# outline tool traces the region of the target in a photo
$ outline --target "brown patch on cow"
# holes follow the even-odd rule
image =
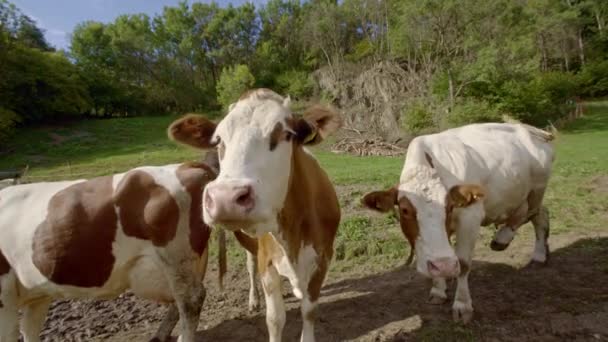
[[[188,114],[183,117],[173,122],[168,129],[168,135],[171,140],[192,146],[197,148],[204,149],[215,147],[216,143],[211,141],[217,125],[201,115]]]
[[[309,155],[300,146],[293,149],[292,162],[288,191],[282,211],[278,214],[278,219],[282,238],[287,242],[286,254],[291,262],[296,262],[302,246],[312,246],[317,254],[317,269],[311,278],[307,288],[312,302],[318,298],[329,264],[333,255],[333,242],[335,238],[340,220],[340,208],[336,193],[327,175],[322,169],[314,158]],[[273,238],[259,238],[259,255],[264,253],[266,249],[271,249],[266,258],[272,257],[276,249],[280,250]],[[265,266],[265,262],[259,262],[259,266]],[[260,275],[263,269],[260,267]]]
[[[454,207],[461,208],[466,207],[474,203],[479,200],[483,199],[485,195],[485,191],[481,186],[473,184],[466,184],[462,185],[458,185],[454,186],[449,190],[447,202],[451,203]]]
[[[11,267],[8,261],[0,249],[0,276],[1,276],[9,272]]]
[[[191,198],[191,204],[189,212],[189,224],[190,232],[189,239],[191,247],[198,255],[201,255],[207,247],[211,231],[210,227],[204,223],[202,215],[202,197],[204,188],[210,181],[216,177],[216,174],[212,168],[205,164],[201,163],[186,163],[179,166],[176,171],[176,175],[180,182],[187,190]]]
[[[368,208],[374,210],[381,212],[387,212],[394,208],[398,203],[397,199],[398,193],[397,187],[393,187],[388,190],[384,191],[377,191],[371,192],[367,194],[361,199],[361,203]]]
[[[470,267],[469,263],[462,259],[459,259],[460,268],[460,272],[459,276],[463,276],[465,275],[469,272],[470,268]]]
[[[401,229],[404,235],[408,241],[410,245],[412,250],[415,250],[415,243],[417,238],[419,234],[419,227],[417,219],[417,213],[416,209],[405,195],[398,200],[398,206],[400,222]]]
[[[0,249],[0,276],[7,274],[10,270],[10,264]],[[0,309],[4,307],[2,300],[0,298]],[[0,283],[0,293],[1,295],[2,288]]]
[[[51,198],[48,205],[48,213],[45,221],[40,224],[35,231],[32,246],[33,252],[32,261],[44,277],[58,284],[85,287],[100,287],[105,283],[111,274],[115,259],[112,250],[112,244],[115,238],[117,227],[117,218],[112,197],[112,176],[93,179],[72,185],[60,191]]]
[[[179,208],[175,199],[167,189],[156,183],[152,176],[142,171],[133,171],[126,174],[117,187],[114,201],[119,210],[119,218],[125,235],[152,242],[156,246],[165,246],[175,237],[179,218]]]
[[[234,231],[234,235],[241,246],[254,255],[256,255],[258,250],[258,242],[256,238],[251,237],[248,235],[240,231]]]
[[[283,126],[281,122],[277,122],[274,127],[270,135],[270,151],[273,151],[280,142],[285,139],[285,130],[284,132]]]

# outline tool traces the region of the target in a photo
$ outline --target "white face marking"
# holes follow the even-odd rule
[[[255,225],[255,233],[262,233],[258,230],[268,230],[277,226],[271,222],[276,221],[276,215],[282,208],[287,193],[291,167],[292,143],[281,138],[271,151],[271,134],[278,124],[286,131],[290,130],[286,120],[293,115],[280,96],[274,94],[273,98],[259,98],[255,94],[244,100],[239,101],[217,127],[213,139],[220,142],[220,147],[223,151],[220,161],[220,173],[216,179],[207,186],[215,186],[223,184],[251,185],[255,206],[241,219],[249,225]],[[209,224],[214,223],[208,212],[204,209],[204,219]]]
[[[399,186],[399,198],[406,197],[416,210],[416,217],[419,229],[419,233],[416,243],[415,250],[417,271],[429,277],[427,261],[447,257],[452,258],[456,258],[455,253],[449,242],[446,230],[446,197],[447,191],[436,173],[430,167],[419,167],[411,170],[401,176],[401,183]]]

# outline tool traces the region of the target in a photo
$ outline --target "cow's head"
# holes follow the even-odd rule
[[[201,116],[188,115],[172,123],[168,131],[171,139],[202,149],[218,148],[220,171],[218,177],[204,188],[203,207],[203,216],[207,224],[219,224],[231,230],[244,229],[252,233],[260,233],[277,229],[277,216],[283,206],[289,186],[293,151],[305,145],[315,145],[339,127],[340,119],[336,113],[320,106],[315,106],[305,111],[302,117],[296,117],[289,108],[289,98],[284,98],[268,89],[257,89],[243,94],[240,99],[229,107],[229,112],[217,125]]]
[[[446,187],[433,166],[431,158],[427,155],[428,166],[420,166],[406,171],[402,174],[400,184],[385,191],[376,191],[366,194],[361,201],[365,206],[376,211],[385,212],[395,209],[400,221],[401,228],[416,254],[416,265],[419,272],[427,276],[436,277],[456,277],[460,272],[460,264],[450,244],[449,237],[454,228],[452,215],[455,210],[462,210],[482,200],[485,193],[480,185],[463,184]],[[466,212],[459,212],[459,219],[466,219]]]

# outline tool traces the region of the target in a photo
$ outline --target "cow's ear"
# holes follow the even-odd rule
[[[478,201],[482,200],[485,196],[485,191],[482,186],[474,184],[463,184],[454,186],[450,189],[448,195],[448,199],[454,207],[461,208],[469,206]]]
[[[319,143],[335,131],[341,126],[342,122],[340,115],[331,109],[322,106],[316,105],[304,111],[303,117],[296,120],[293,128],[296,134],[296,141],[305,145],[314,145]]]
[[[171,140],[195,147],[201,149],[206,149],[214,147],[217,144],[211,141],[217,125],[201,115],[188,114],[183,117],[173,122],[168,129],[168,135]]]
[[[363,197],[361,201],[364,206],[370,209],[381,212],[387,212],[393,209],[397,202],[397,198],[398,192],[397,188],[394,187],[390,189],[385,191],[377,191],[371,192],[367,194]]]

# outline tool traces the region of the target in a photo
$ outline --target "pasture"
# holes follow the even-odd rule
[[[594,340],[608,339],[608,172],[608,102],[591,102],[586,105],[585,116],[561,129],[557,141],[557,158],[546,201],[551,217],[551,257],[549,266],[542,268],[525,267],[533,247],[533,231],[529,225],[522,227],[511,246],[503,252],[492,252],[488,246],[494,229],[486,227],[477,246],[470,281],[475,311],[473,322],[465,327],[451,323],[451,302],[437,306],[426,303],[430,283],[403,265],[410,250],[393,216],[369,213],[361,208],[359,200],[366,191],[389,186],[398,180],[404,158],[339,156],[328,151],[329,141],[312,150],[337,186],[344,215],[335,245],[336,254],[322,295],[316,334],[320,341],[547,341],[563,339]],[[87,121],[55,127],[41,127],[24,130],[0,151],[0,169],[30,165],[27,181],[86,178],[122,171],[141,165],[158,165],[197,159],[200,153],[192,149],[174,144],[166,138],[165,129],[175,117],[151,117]],[[151,335],[162,317],[164,307],[138,300],[127,294],[114,301],[59,302],[54,305],[48,317],[44,334],[48,340],[100,340],[109,341],[142,340]],[[247,313],[247,284],[243,250],[229,238],[229,269],[224,294],[217,289],[215,247],[213,242],[210,270],[205,280],[208,290],[199,328],[201,340],[224,341],[265,341],[267,337],[263,311]],[[285,341],[297,341],[301,325],[296,301],[284,286],[288,311]]]

